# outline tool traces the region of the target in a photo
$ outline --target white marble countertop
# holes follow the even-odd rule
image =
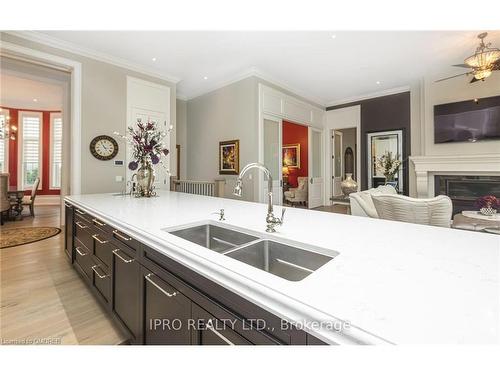
[[[335,250],[339,255],[302,281],[292,282],[273,275],[170,234],[162,229],[211,220],[218,224],[217,216],[212,213],[225,208],[226,220],[223,225],[235,226],[262,236],[269,236],[265,231],[266,204],[162,191],[157,197],[148,199],[104,194],[69,196],[66,200],[94,214],[117,228],[284,319],[308,324],[304,330],[325,341],[339,343],[455,344],[500,344],[500,237],[495,235],[380,220],[293,208],[287,210],[284,224],[273,237],[292,243],[303,243],[318,247],[317,251],[327,253]],[[337,322],[338,319],[348,321],[352,327],[339,332],[326,325],[319,327],[310,324],[324,321]]]

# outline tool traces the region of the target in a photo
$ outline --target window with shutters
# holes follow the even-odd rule
[[[41,177],[41,163],[42,159],[41,155],[42,123],[42,113],[32,112],[20,112],[19,116],[21,121],[22,131],[21,140],[19,150],[21,154],[20,158],[21,162],[21,174],[22,188],[25,189],[32,187],[37,177]]]
[[[51,113],[50,120],[50,189],[61,189],[61,177],[62,155],[62,119],[61,114],[57,113]]]
[[[8,122],[9,111],[0,107],[0,173],[8,173],[8,149],[9,135],[7,130]]]

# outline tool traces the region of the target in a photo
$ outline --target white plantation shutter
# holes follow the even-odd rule
[[[37,177],[40,177],[40,171],[41,159],[40,154],[41,124],[41,116],[36,115],[22,115],[22,132],[23,130],[22,139],[23,143],[22,148],[22,179],[24,188],[31,187]]]
[[[53,116],[51,124],[51,158],[50,187],[54,189],[59,189],[61,186],[61,176],[62,154],[62,118],[58,116]]]
[[[6,142],[8,142],[8,138],[5,131],[6,123],[6,117],[4,113],[0,114],[0,172],[9,172],[5,169],[7,169],[6,162]]]

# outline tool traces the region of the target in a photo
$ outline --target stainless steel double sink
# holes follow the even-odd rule
[[[294,246],[278,240],[269,238],[262,238],[257,235],[245,233],[236,229],[232,229],[212,223],[198,224],[177,229],[163,229],[171,234],[252,266],[280,277],[292,281],[299,281],[310,275],[322,266],[334,258],[339,253],[332,251],[328,251],[329,255],[322,254],[312,249],[307,249],[307,245]]]

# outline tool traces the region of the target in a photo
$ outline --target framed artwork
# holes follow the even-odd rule
[[[282,150],[282,154],[283,166],[285,166],[289,168],[300,168],[300,144],[291,144],[289,145],[283,145]]]
[[[227,141],[219,142],[219,174],[238,175],[239,173],[239,140],[233,140]]]

